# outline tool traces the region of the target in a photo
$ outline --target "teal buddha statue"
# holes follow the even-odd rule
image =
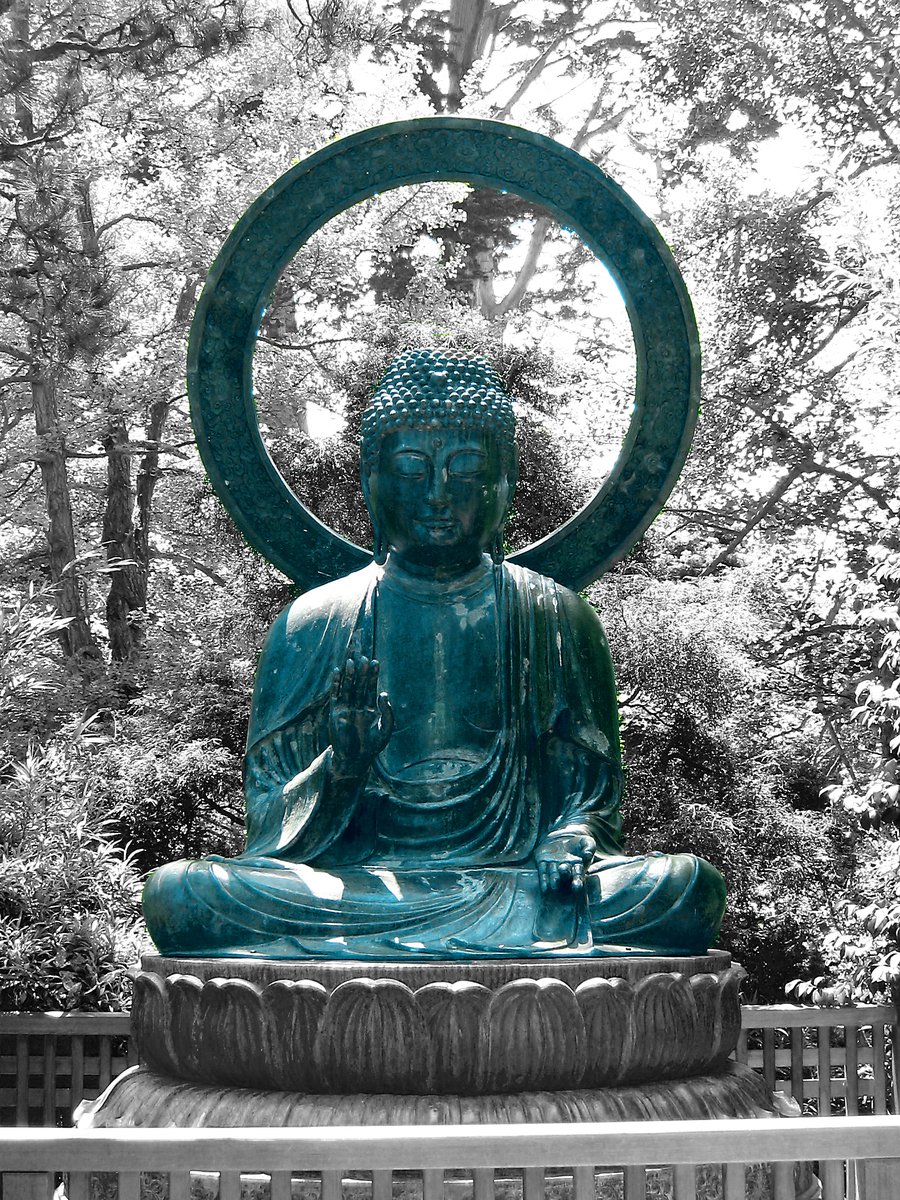
[[[492,368],[482,360],[426,349],[401,354],[378,387],[362,421],[362,485],[375,532],[375,560],[363,570],[302,595],[280,614],[268,635],[258,665],[244,768],[247,844],[240,856],[168,864],[151,875],[142,898],[147,925],[160,952],[174,956],[261,956],[278,958],[429,959],[701,953],[715,941],[725,906],[725,884],[715,867],[689,854],[626,856],[621,837],[622,776],[612,662],[600,620],[585,600],[552,580],[503,561],[502,530],[513,498],[517,469],[512,405]]]

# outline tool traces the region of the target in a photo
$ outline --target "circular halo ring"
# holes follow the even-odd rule
[[[372,555],[323,525],[294,495],[277,470],[262,441],[253,397],[252,358],[262,313],[280,273],[305,242],[331,218],[377,193],[411,184],[452,181],[512,192],[547,209],[578,235],[609,270],[622,293],[631,323],[637,358],[634,413],[618,459],[602,487],[578,513],[548,536],[509,557],[576,590],[595,580],[626,554],[660,511],[677,478],[688,451],[699,407],[699,340],[687,290],[662,236],[638,206],[602,171],[579,154],[541,135],[498,122],[439,116],[389,124],[344,137],[301,162],[276,180],[249,208],[228,237],[211,270],[193,320],[188,355],[188,384],[192,418],[201,457],[215,491],[253,548],[306,590],[366,566]]]

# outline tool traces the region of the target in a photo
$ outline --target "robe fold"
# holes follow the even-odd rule
[[[258,666],[244,768],[247,843],[240,857],[169,864],[153,874],[145,890],[143,911],[161,953],[217,956],[431,958],[702,952],[714,940],[724,908],[724,884],[714,867],[689,855],[624,857],[621,839],[621,772],[613,669],[601,622],[583,599],[546,578],[507,563],[494,570],[500,729],[479,760],[443,779],[416,780],[391,775],[382,755],[359,786],[333,779],[328,724],[332,671],[354,652],[376,657],[380,568],[375,565],[306,594],[285,609],[270,629]],[[549,836],[587,833],[598,846],[583,892],[541,895],[533,853]]]

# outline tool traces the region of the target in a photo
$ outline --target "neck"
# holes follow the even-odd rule
[[[386,562],[386,571],[399,573],[420,580],[451,583],[464,582],[488,569],[489,564],[484,554],[479,552],[463,561],[452,563],[425,563],[408,559],[395,551],[391,551]]]

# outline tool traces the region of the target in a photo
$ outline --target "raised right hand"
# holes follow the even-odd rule
[[[379,662],[351,652],[343,668],[336,667],[333,672],[329,716],[329,735],[333,753],[332,769],[336,777],[362,778],[368,770],[375,757],[387,744],[393,731],[394,719],[387,693],[378,691]]]

